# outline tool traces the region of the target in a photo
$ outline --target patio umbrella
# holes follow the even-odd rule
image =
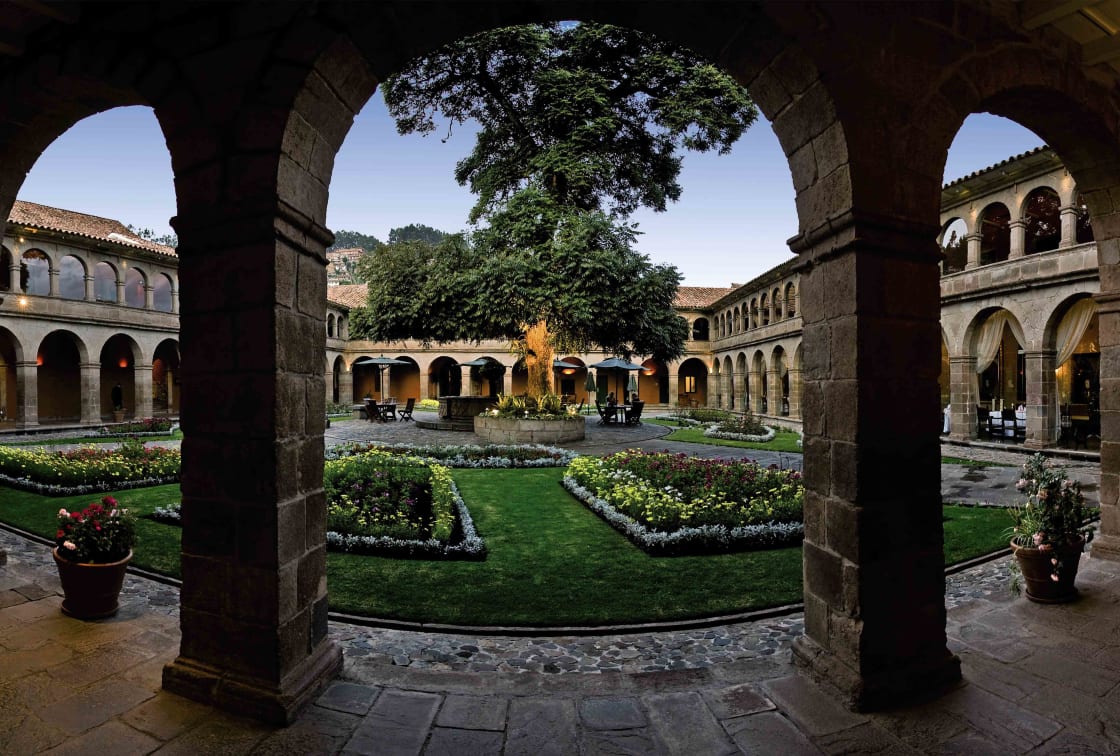
[[[642,370],[642,366],[633,363],[618,357],[613,357],[591,365],[591,367],[602,370],[605,369],[619,374],[628,372]]]
[[[637,381],[636,374],[632,374],[629,379],[628,388],[627,390],[629,394],[636,394],[638,389],[638,385]]]
[[[404,365],[411,364],[407,361],[386,357],[383,354],[378,357],[362,357],[356,360],[352,366],[376,365],[379,371],[381,390],[381,398],[384,399],[387,394],[385,387],[383,372],[385,368],[394,365]]]

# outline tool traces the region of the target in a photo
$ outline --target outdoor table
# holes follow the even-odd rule
[[[396,418],[396,403],[376,404],[380,420],[384,422],[394,421]]]

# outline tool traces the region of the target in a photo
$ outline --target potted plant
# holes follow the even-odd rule
[[[1017,485],[1018,490],[1026,494],[1025,502],[1011,511],[1015,524],[1008,530],[1012,548],[1025,584],[1027,599],[1042,603],[1061,603],[1075,599],[1078,593],[1074,585],[1081,553],[1093,534],[1092,526],[1086,523],[1092,514],[1084,502],[1079,482],[1069,479],[1064,468],[1054,466],[1041,454],[1036,454],[1023,465],[1023,475]]]
[[[119,607],[118,599],[127,565],[131,558],[136,539],[134,516],[126,509],[120,508],[113,497],[106,496],[79,512],[69,512],[65,509],[59,509],[54,555],[64,594],[62,612],[80,619],[92,619],[110,616],[116,613]]]

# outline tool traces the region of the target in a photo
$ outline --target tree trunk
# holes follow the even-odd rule
[[[531,396],[537,398],[552,391],[552,374],[553,352],[546,321],[541,320],[526,330],[524,341],[524,351],[526,367],[528,372],[527,393]]]

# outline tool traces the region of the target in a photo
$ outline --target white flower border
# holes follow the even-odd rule
[[[174,476],[147,478],[125,481],[115,480],[69,486],[58,484],[41,483],[27,478],[16,478],[0,472],[0,483],[10,487],[42,495],[55,497],[143,488],[178,482],[179,476]]]
[[[355,447],[365,447],[384,450],[394,454],[398,449],[429,464],[439,464],[447,467],[477,469],[566,467],[578,454],[570,449],[536,444],[506,445],[429,445],[401,443],[397,444],[369,445],[358,441],[334,446],[327,450],[325,456],[328,461],[351,456]],[[548,455],[538,459],[523,460],[510,458],[509,453],[528,450],[539,451]],[[467,454],[488,453],[487,457],[480,459],[469,459]]]
[[[464,538],[459,543],[450,545],[437,540],[400,539],[383,536],[363,536],[342,534],[336,531],[328,531],[326,535],[328,550],[368,555],[439,559],[484,559],[487,551],[484,540],[478,533],[470,513],[460,495],[457,486],[451,482],[453,500]],[[181,504],[155,509],[149,517],[157,521],[181,525]]]
[[[704,430],[703,434],[705,437],[729,440],[756,442],[768,442],[774,439],[776,433],[776,429],[765,425],[766,433],[757,435],[718,431],[719,424],[711,424]]]
[[[624,514],[580,484],[573,477],[565,475],[561,484],[574,496],[638,546],[649,553],[659,555],[707,553],[711,554],[746,548],[766,548],[796,545],[802,541],[804,530],[803,523],[774,523],[763,525],[747,525],[731,528],[710,525],[682,528],[671,533],[653,531]]]

